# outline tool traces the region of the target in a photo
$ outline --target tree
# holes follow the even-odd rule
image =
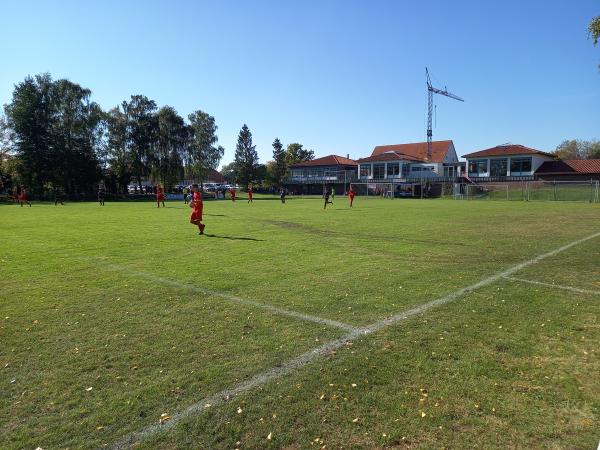
[[[90,100],[91,91],[67,80],[53,81],[49,74],[43,74],[28,78],[15,86],[11,103],[5,107],[9,126],[14,134],[14,149],[18,162],[17,167],[21,181],[30,186],[34,193],[41,193],[45,187],[60,186],[68,193],[73,194],[90,189],[100,176],[98,157],[102,135],[102,122],[103,114],[99,106]]]
[[[588,27],[588,35],[592,38],[593,42],[593,45],[596,46],[597,45],[599,40],[600,40],[600,16],[596,16],[598,17],[593,18]],[[599,67],[600,69],[600,64]]]
[[[178,115],[174,108],[169,106],[163,106],[158,112],[158,137],[156,157],[156,164],[153,170],[156,178],[167,188],[172,186],[179,179],[183,165],[183,160],[188,143],[188,127],[186,126],[182,117]]]
[[[128,132],[128,120],[126,115],[121,111],[120,107],[115,107],[106,114],[107,132],[107,157],[108,169],[106,175],[112,182],[117,191],[124,193],[132,178],[133,170],[132,156],[129,150],[127,130]]]
[[[561,159],[593,159],[600,158],[600,141],[594,140],[590,141],[578,140],[565,140],[551,153]]]
[[[14,153],[15,143],[15,138],[14,133],[10,127],[6,116],[0,110],[0,186],[8,187],[8,185],[13,183],[13,178],[16,174]]]
[[[98,154],[102,137],[102,129],[103,113],[99,105],[90,100],[91,91],[65,79],[54,82],[51,96],[54,114],[52,118],[50,138],[54,149],[54,162],[52,170],[52,181],[55,186],[61,186],[64,191],[71,194],[77,194],[79,190],[89,191],[94,183],[100,178],[100,172]]]
[[[190,137],[187,155],[187,164],[191,167],[193,175],[203,181],[210,170],[216,170],[220,161],[224,154],[224,148],[221,146],[217,146],[218,139],[216,132],[218,128],[213,117],[202,111],[198,110],[188,115],[190,123]]]
[[[286,163],[287,167],[293,164],[301,162],[308,161],[314,159],[314,151],[303,148],[302,144],[296,143],[292,143],[287,146],[285,158]]]
[[[234,183],[237,178],[236,167],[235,161],[230,163],[226,165],[223,165],[220,171],[221,175],[230,183]]]
[[[156,114],[157,106],[155,102],[142,95],[132,95],[129,102],[124,101],[122,104],[123,111],[127,119],[127,134],[128,148],[132,164],[132,171],[133,175],[136,179],[141,190],[141,181],[148,176],[157,159],[156,152],[158,132],[158,119]]]
[[[600,16],[597,16],[591,21],[588,27],[588,33],[590,34],[588,35],[592,37],[593,43],[595,45],[597,45],[600,38]]]
[[[239,134],[236,147],[235,158],[235,164],[237,180],[242,186],[246,186],[251,183],[257,180],[258,154],[252,142],[252,134],[246,124],[244,124]]]
[[[14,153],[15,145],[15,141],[16,137],[14,132],[9,125],[8,119],[4,113],[0,110],[0,159],[5,157]]]
[[[281,185],[285,176],[287,172],[286,156],[286,152],[283,148],[283,146],[277,137],[272,144],[273,148],[273,165],[268,165],[267,171],[275,184]]]

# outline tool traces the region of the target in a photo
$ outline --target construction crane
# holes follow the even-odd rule
[[[465,101],[463,99],[453,94],[448,92],[446,87],[444,87],[444,90],[439,89],[432,86],[430,76],[426,66],[426,75],[428,95],[428,107],[427,130],[427,153],[426,155],[427,161],[430,161],[432,157],[432,124],[433,102],[433,94],[438,94],[463,102]]]

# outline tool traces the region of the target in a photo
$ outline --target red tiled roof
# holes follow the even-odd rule
[[[536,175],[542,174],[546,175],[589,174],[600,174],[600,159],[592,159],[588,160],[565,160],[549,161],[543,162],[541,166],[535,172]]]
[[[463,158],[485,157],[490,156],[496,156],[519,155],[527,155],[536,154],[553,157],[553,155],[542,151],[516,144],[504,144],[506,145],[501,145],[491,148],[463,155]]]
[[[423,162],[423,160],[416,158],[412,156],[403,154],[399,152],[394,151],[390,151],[372,156],[360,159],[356,162],[361,163],[374,162],[396,160],[405,160],[410,161]]]
[[[376,156],[388,152],[393,151],[416,158],[418,160],[425,161],[427,154],[427,142],[421,142],[417,143],[413,143],[392,145],[376,146],[373,151],[371,156]],[[436,141],[432,142],[432,153],[431,162],[442,163],[445,158],[452,142],[451,140],[446,140],[444,141]]]
[[[329,155],[324,157],[298,163],[290,165],[290,167],[300,167],[323,166],[333,166],[338,165],[349,166],[356,166],[357,162],[351,159],[335,155]]]

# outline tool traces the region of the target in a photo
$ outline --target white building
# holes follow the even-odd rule
[[[398,180],[414,178],[455,177],[460,175],[460,168],[461,164],[458,159],[454,145],[451,140],[432,142],[431,159],[427,158],[427,142],[379,146],[375,147],[370,157],[358,159],[360,181],[377,180]]]
[[[538,150],[515,144],[505,144],[491,148],[471,153],[463,156],[467,161],[467,173],[468,177],[473,179],[492,178],[500,180],[510,178],[520,178],[533,177],[536,170],[546,161],[554,161],[556,157],[548,153]]]

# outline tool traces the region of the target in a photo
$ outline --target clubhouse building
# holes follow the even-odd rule
[[[358,159],[358,176],[360,182],[395,181],[401,181],[411,179],[436,178],[455,178],[461,174],[461,164],[458,159],[454,145],[452,140],[432,142],[431,158],[427,158],[427,142],[404,144],[376,146],[369,157]]]
[[[369,156],[356,160],[336,155],[331,155],[291,165],[285,184],[288,189],[299,194],[321,194],[324,188],[335,189],[337,194],[346,193],[351,182],[367,193],[385,191],[395,196],[422,196],[423,190],[437,196],[436,186],[443,183],[476,184],[545,180],[556,181],[579,181],[600,180],[600,160],[561,160],[549,153],[519,144],[505,144],[463,155],[467,162],[459,161],[453,140],[432,141],[431,155],[427,156],[427,142],[376,146]]]
[[[490,181],[514,181],[533,180],[535,173],[544,163],[555,161],[556,157],[548,153],[521,145],[513,144],[506,144],[470,153],[462,156],[467,160],[467,171],[466,176],[471,180],[475,182]]]

